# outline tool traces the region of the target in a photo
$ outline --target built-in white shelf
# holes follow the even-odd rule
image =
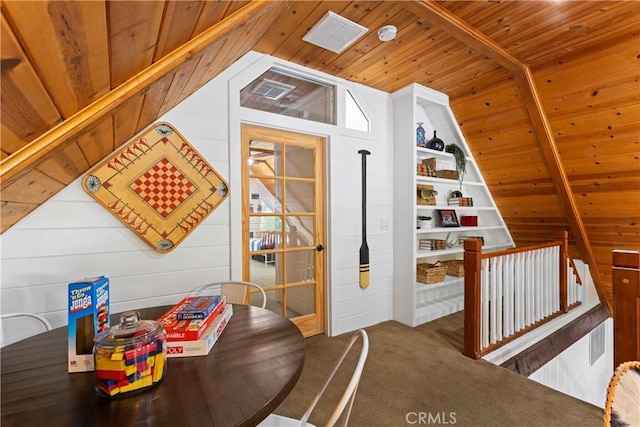
[[[427,292],[436,288],[443,287],[460,284],[465,282],[463,277],[456,277],[446,275],[444,281],[436,283],[429,284],[425,284],[420,282],[415,282],[415,292]]]
[[[431,264],[448,259],[462,259],[464,250],[458,239],[464,236],[478,236],[484,239],[483,251],[491,251],[513,247],[513,240],[500,214],[452,113],[447,95],[416,84],[412,84],[392,94],[394,113],[394,170],[393,174],[394,192],[394,319],[410,326],[414,326],[463,309],[464,278],[446,276],[444,282],[432,284],[421,284],[416,281],[416,262],[424,259]],[[418,122],[422,122],[429,140],[435,129],[445,145],[456,143],[465,153],[467,161],[466,171],[461,184],[459,180],[416,175],[416,166],[425,159],[435,158],[435,170],[455,170],[455,159],[451,153],[420,147],[416,144],[416,128]],[[454,210],[458,218],[469,215],[478,217],[478,226],[440,227],[437,210]],[[433,186],[436,192],[436,205],[417,205],[417,184]],[[419,239],[432,239],[447,240],[454,246],[441,250],[427,251],[418,249]],[[453,191],[461,191],[464,197],[472,197],[474,206],[448,206],[448,198]],[[431,216],[433,220],[430,227],[417,228],[417,216]]]

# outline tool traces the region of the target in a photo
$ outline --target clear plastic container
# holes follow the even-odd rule
[[[120,323],[102,332],[95,336],[93,349],[95,368],[96,389],[99,395],[110,398],[115,398],[127,395],[131,392],[143,390],[156,385],[163,380],[166,369],[166,333],[161,323],[153,320],[140,320],[140,313],[133,311],[121,314]]]

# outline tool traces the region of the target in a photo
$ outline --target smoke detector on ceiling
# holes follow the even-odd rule
[[[331,51],[336,53],[340,53],[349,46],[366,33],[368,29],[339,15],[329,11],[302,39],[307,42]]]
[[[384,26],[378,30],[378,36],[381,41],[385,42],[393,40],[396,37],[397,29],[395,26],[391,25],[387,25],[385,26]]]

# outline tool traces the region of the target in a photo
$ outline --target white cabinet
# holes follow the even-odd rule
[[[432,263],[452,259],[462,259],[464,251],[460,239],[471,236],[484,239],[483,251],[497,250],[515,246],[513,240],[503,220],[470,152],[449,106],[448,95],[414,84],[392,93],[394,113],[394,157],[393,174],[394,210],[393,214],[394,256],[393,264],[394,274],[393,318],[412,327],[463,309],[463,291],[464,279],[447,275],[443,282],[427,284],[416,281],[416,265],[419,261]],[[455,160],[451,153],[419,147],[416,140],[416,129],[419,122],[423,123],[427,140],[433,137],[434,129],[446,145],[455,143],[466,153],[466,172],[461,183],[456,179],[418,176],[417,165],[427,158],[435,159],[436,170],[455,170]],[[459,222],[463,216],[477,217],[477,226],[443,227],[437,212],[441,210],[453,210]],[[418,185],[431,185],[437,193],[434,205],[417,204]],[[473,200],[473,206],[450,206],[448,200],[452,191],[461,191],[463,196]],[[425,250],[420,248],[420,240],[446,241],[445,249]],[[418,228],[417,216],[429,216],[433,218],[428,226]]]

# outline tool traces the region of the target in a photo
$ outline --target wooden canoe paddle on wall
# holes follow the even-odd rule
[[[369,285],[369,250],[366,239],[366,156],[372,153],[366,150],[359,150],[358,152],[362,157],[362,241],[359,254],[360,261],[359,270],[359,284],[361,288],[367,288]]]

